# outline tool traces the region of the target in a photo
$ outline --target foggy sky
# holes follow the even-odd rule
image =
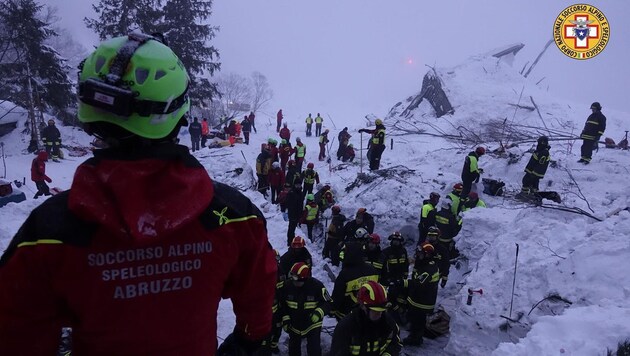
[[[437,2],[420,0],[377,1],[373,0],[322,0],[311,2],[296,0],[215,0],[210,23],[221,27],[212,43],[220,52],[223,73],[235,72],[245,76],[256,70],[266,75],[275,93],[274,101],[260,115],[273,115],[281,107],[290,122],[301,122],[308,112],[328,114],[336,121],[361,122],[364,115],[370,112],[382,117],[395,103],[420,90],[422,77],[428,68],[424,64],[439,67],[457,65],[469,57],[510,43],[521,42],[526,46],[517,56],[514,66],[520,70],[526,61],[532,61],[551,37],[554,20],[561,11],[576,1],[454,0]],[[611,30],[610,42],[602,53],[590,60],[579,61],[566,57],[553,44],[530,76],[535,82],[544,77],[543,83],[553,95],[571,100],[584,106],[586,116],[591,101],[600,101],[604,107],[625,110],[630,83],[630,71],[627,67],[630,49],[630,1],[612,1],[592,0],[587,3],[596,6],[608,17]],[[82,17],[94,16],[87,0],[48,0],[49,4],[57,6],[63,19],[61,25],[72,29],[79,41],[91,47],[97,38],[83,25]]]

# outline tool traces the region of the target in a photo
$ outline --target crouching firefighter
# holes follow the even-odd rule
[[[548,138],[545,135],[538,138],[536,150],[532,154],[528,163],[525,169],[525,174],[522,180],[522,194],[530,194],[537,193],[539,189],[539,182],[544,176],[548,167],[550,159],[549,146]]]
[[[300,262],[293,265],[286,281],[280,290],[280,304],[283,328],[289,334],[289,356],[300,356],[302,339],[307,339],[307,356],[321,356],[321,332],[324,316],[329,314],[331,299],[326,289],[322,283],[311,275],[310,267],[304,263]]]

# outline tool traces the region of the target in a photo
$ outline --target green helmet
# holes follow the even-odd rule
[[[152,139],[164,138],[172,132],[182,117],[188,112],[190,104],[187,94],[189,79],[187,72],[180,60],[171,49],[154,37],[135,33],[128,36],[118,37],[102,42],[94,52],[88,56],[82,64],[79,76],[79,104],[78,117],[82,123],[105,122],[119,126],[141,137]]]
[[[306,196],[306,200],[309,201],[313,201],[314,199],[314,195],[312,194],[307,194]]]

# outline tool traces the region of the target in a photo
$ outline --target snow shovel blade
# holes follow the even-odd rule
[[[333,284],[336,280],[336,277],[330,266],[329,267],[328,263],[325,263],[323,268],[326,272],[328,274],[329,278]]]

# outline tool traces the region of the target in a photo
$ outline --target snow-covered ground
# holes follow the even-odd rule
[[[426,342],[422,350],[432,354],[482,355],[598,355],[630,336],[630,252],[630,212],[623,210],[612,216],[607,214],[630,206],[630,193],[627,188],[630,152],[600,148],[589,166],[578,165],[580,141],[552,141],[551,155],[558,165],[549,169],[540,187],[561,192],[563,205],[585,209],[604,221],[599,222],[583,215],[534,207],[505,198],[485,196],[479,183],[478,191],[489,207],[465,212],[463,230],[456,240],[461,253],[467,257],[452,272],[446,288],[441,289],[438,301],[452,317],[450,337]],[[326,163],[317,161],[318,146],[316,137],[305,138],[302,120],[287,123],[294,131],[291,137],[301,136],[307,147],[307,161],[314,162],[322,180],[332,186],[343,213],[351,218],[359,207],[364,207],[375,217],[377,233],[384,237],[399,229],[413,247],[417,234],[416,226],[422,201],[432,190],[446,194],[459,179],[464,158],[471,148],[436,137],[416,135],[394,136],[393,148],[384,151],[381,168],[396,167],[394,176],[384,177],[366,173],[375,179],[368,184],[355,182],[360,168],[358,155],[354,164],[340,164],[333,159],[333,171]],[[515,122],[543,127],[536,111],[515,110],[513,104],[534,98],[549,128],[559,130],[574,127],[577,135],[589,113],[589,103],[561,103],[519,75],[515,69],[495,58],[481,57],[456,68],[438,69],[456,114],[439,119],[431,118],[432,111],[426,102],[413,111],[411,118],[429,120],[446,132],[460,126],[475,128],[490,119],[507,118]],[[252,134],[252,144],[201,151],[194,154],[204,165],[212,177],[241,189],[266,215],[270,243],[282,253],[286,251],[286,224],[279,211],[251,187],[254,180],[253,167],[262,141],[276,136],[275,128],[259,121],[258,134]],[[1,139],[5,143],[7,178],[12,181],[26,176],[27,201],[0,208],[0,250],[4,249],[30,211],[43,201],[31,199],[36,187],[29,179],[32,156],[23,152],[29,140],[17,130]],[[480,165],[485,171],[484,177],[503,180],[508,190],[518,190],[528,155],[529,144],[509,149],[521,160],[510,165],[504,156],[489,154],[481,158]],[[54,180],[52,186],[69,188],[75,167],[88,157],[69,157],[65,161],[47,164],[48,175]],[[603,109],[608,121],[606,135],[618,141],[629,122],[626,114]],[[319,241],[308,243],[314,258],[314,275],[332,291],[332,283],[323,270]],[[227,300],[220,305],[219,337],[226,337],[235,324]],[[77,129],[60,127],[65,144],[88,146],[92,139]],[[325,123],[334,138],[342,127],[348,126],[355,147],[360,148],[358,124],[350,122]],[[508,322],[500,315],[509,316],[515,259],[516,243],[519,249],[512,317],[520,322]],[[483,296],[475,295],[472,305],[466,305],[467,288],[483,288]],[[571,304],[554,299],[535,304],[550,294],[556,294]],[[399,110],[393,110],[385,120],[385,126],[394,121]],[[330,335],[323,333],[324,352],[328,349]],[[181,142],[189,145],[189,135],[182,133]],[[497,148],[499,143],[487,142],[489,150]],[[334,319],[327,319],[324,326],[334,326]],[[422,354],[420,350],[410,349],[407,354]],[[245,170],[239,175],[232,171],[239,167]],[[335,138],[333,154],[338,146]],[[363,171],[368,169],[364,158]],[[364,147],[368,138],[363,135]]]

